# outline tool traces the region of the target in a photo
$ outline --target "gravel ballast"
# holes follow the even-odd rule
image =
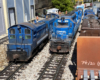
[[[38,53],[38,55],[34,57],[35,58],[31,61],[32,62],[28,64],[30,65],[27,65],[26,69],[22,71],[23,72],[19,75],[21,76],[16,76],[16,80],[37,80],[39,76],[39,74],[38,74],[41,69],[45,63],[51,55],[51,53],[50,55],[48,48],[49,50],[49,44],[48,42],[42,51]]]
[[[9,61],[7,59],[7,53],[6,55],[8,41],[7,41],[2,44],[0,44],[0,71],[1,71],[7,66]]]

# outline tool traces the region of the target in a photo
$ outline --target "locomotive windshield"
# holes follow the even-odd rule
[[[25,35],[25,39],[31,39],[31,36],[29,35]]]
[[[15,35],[10,35],[10,39],[15,39]]]
[[[31,36],[29,34],[31,34],[31,30],[29,29],[25,29],[25,34],[27,34],[29,35],[25,35],[25,39],[31,39]]]
[[[15,29],[10,29],[9,32],[11,35],[10,34],[10,39],[15,39]]]
[[[30,34],[31,33],[30,29],[25,29],[25,34]]]
[[[64,28],[68,27],[68,23],[58,23],[58,24],[57,26],[55,23],[56,27],[60,28]]]
[[[10,29],[10,34],[15,34],[15,29]]]

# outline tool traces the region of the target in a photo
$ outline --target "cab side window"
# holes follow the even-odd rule
[[[25,29],[25,34],[31,34],[31,30],[29,29]]]
[[[31,30],[29,29],[25,29],[25,39],[31,39]]]
[[[10,39],[15,39],[15,29],[10,29],[9,31],[10,35]]]
[[[25,35],[25,39],[31,39],[31,36],[29,35]]]
[[[15,34],[15,29],[10,29],[10,34]]]

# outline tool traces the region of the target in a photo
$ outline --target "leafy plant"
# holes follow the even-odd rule
[[[71,11],[75,8],[73,7],[74,5],[74,0],[52,0],[52,6],[59,9],[59,10],[64,12],[65,11]]]

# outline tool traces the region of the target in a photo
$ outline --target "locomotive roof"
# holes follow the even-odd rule
[[[43,20],[50,20],[54,18],[52,18],[46,18]]]
[[[17,24],[12,26],[7,29],[9,29],[16,26],[21,26],[19,25],[27,27],[31,29],[33,29],[45,23],[43,22],[38,22],[34,24],[26,22],[22,22],[24,23]]]
[[[33,24],[26,22],[22,23],[19,25],[24,25],[30,27],[31,28],[35,28],[35,26]]]
[[[12,26],[7,29],[9,29],[13,27],[21,25],[21,26],[25,26],[29,28],[34,29],[35,27],[32,23],[24,22],[23,23],[17,24]]]
[[[58,19],[60,19],[64,18],[65,19],[70,19],[73,23],[77,23],[74,21],[73,21],[72,17],[67,17],[69,16],[65,17],[67,16],[63,16]]]
[[[44,22],[38,22],[34,24],[37,28],[39,26],[46,23]]]

